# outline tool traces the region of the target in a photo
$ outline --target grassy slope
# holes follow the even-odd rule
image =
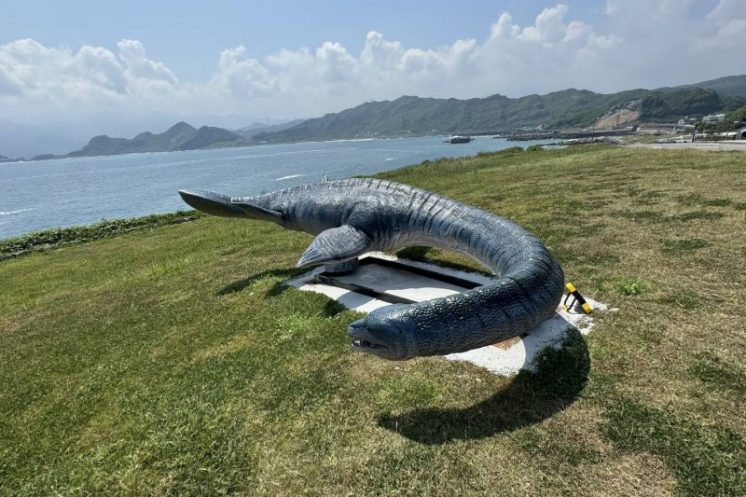
[[[318,295],[289,290],[280,285],[311,238],[266,224],[210,218],[20,257],[0,264],[0,494],[200,495],[230,493],[257,495],[690,495],[746,495],[746,425],[744,418],[746,323],[746,236],[746,154],[653,151],[585,147],[559,151],[505,152],[473,158],[438,161],[384,175],[389,178],[430,188],[512,218],[539,234],[560,258],[570,279],[587,293],[620,309],[601,317],[585,344],[576,340],[567,352],[548,356],[541,375],[501,379],[468,365],[431,358],[395,364],[350,352],[344,326],[356,317]],[[472,264],[458,257],[432,251],[427,256]],[[592,367],[584,387],[588,352]]]

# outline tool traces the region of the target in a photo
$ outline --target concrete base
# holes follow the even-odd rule
[[[565,310],[562,306],[555,315],[524,336],[514,338],[475,350],[445,356],[447,360],[466,361],[500,375],[512,375],[523,369],[534,370],[536,358],[545,347],[557,345],[562,342],[566,333],[575,327],[585,336],[592,330],[593,318],[578,309]],[[382,292],[419,302],[462,292],[464,288],[429,277],[390,267],[373,264],[365,264],[356,269],[353,273],[335,276],[339,280],[364,286]],[[316,275],[325,270],[318,268],[288,282],[292,286],[304,291],[312,291],[326,295],[352,310],[367,313],[390,304],[381,300],[333,286],[311,283]],[[480,284],[490,283],[494,279],[482,274],[457,270],[420,262],[398,259],[400,263],[410,266],[424,268],[441,274],[454,276]],[[395,257],[380,253],[370,253],[362,257],[397,260]],[[606,310],[605,305],[587,298],[594,310]]]

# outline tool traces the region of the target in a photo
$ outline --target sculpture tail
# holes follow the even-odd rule
[[[181,190],[179,194],[186,203],[197,210],[213,215],[227,217],[248,217],[246,211],[240,207],[232,203],[230,197],[213,192],[199,191],[201,192],[193,192]]]
[[[231,197],[213,192],[191,192],[182,190],[178,192],[182,198],[187,204],[200,211],[213,215],[225,217],[236,217],[269,221],[282,224],[283,218],[281,212],[259,206],[250,202],[245,199],[241,201],[233,201]]]

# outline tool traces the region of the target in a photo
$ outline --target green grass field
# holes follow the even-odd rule
[[[544,355],[540,372],[501,379],[468,364],[434,358],[389,362],[351,351],[345,325],[358,317],[321,296],[281,286],[312,237],[258,222],[204,217],[185,223],[153,227],[145,223],[127,233],[0,261],[0,495],[302,495],[691,496],[744,496],[746,488],[746,154],[660,151],[593,146],[550,151],[507,151],[464,159],[432,161],[381,176],[443,193],[515,220],[540,236],[561,261],[567,275],[583,292],[620,310],[598,315],[593,333],[584,340],[573,336],[564,350]],[[477,267],[462,257],[431,249],[424,257]]]

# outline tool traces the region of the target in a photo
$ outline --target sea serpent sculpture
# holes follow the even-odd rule
[[[492,283],[461,293],[412,304],[396,304],[381,308],[350,324],[348,329],[354,348],[390,360],[404,360],[419,356],[442,355],[474,349],[526,333],[554,314],[563,293],[564,277],[561,267],[538,238],[512,222],[482,210],[439,195],[403,184],[373,179],[347,179],[305,185],[250,197],[230,197],[211,192],[179,192],[185,202],[196,209],[213,215],[273,221],[287,229],[304,231],[317,236],[298,261],[298,267],[349,261],[371,250],[389,251],[411,246],[431,246],[463,252],[485,265],[498,276]]]

